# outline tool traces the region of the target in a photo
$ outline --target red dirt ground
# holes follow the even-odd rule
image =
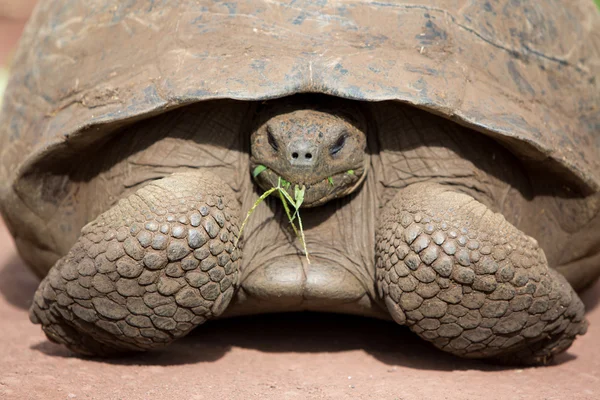
[[[600,399],[600,283],[583,294],[591,325],[589,331],[551,366],[525,369],[497,367],[474,361],[457,359],[434,349],[405,329],[392,323],[348,316],[309,314],[277,315],[210,322],[186,338],[164,350],[129,358],[102,361],[78,358],[63,348],[48,341],[39,327],[29,323],[27,311],[38,281],[25,267],[15,252],[12,240],[0,221],[0,399],[128,399],[279,399],[382,399],[387,400],[440,399]]]

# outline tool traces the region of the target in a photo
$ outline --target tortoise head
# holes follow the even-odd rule
[[[318,206],[332,199],[344,196],[355,191],[365,177],[369,160],[366,150],[366,120],[359,107],[340,99],[339,102],[330,101],[270,102],[263,104],[257,113],[257,120],[251,136],[251,170],[256,181],[262,189],[267,190],[280,184],[285,187],[292,196],[296,186],[305,188],[303,207]]]

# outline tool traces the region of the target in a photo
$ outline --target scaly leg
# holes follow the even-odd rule
[[[535,240],[514,227],[501,215],[493,212],[470,196],[454,191],[451,187],[426,183],[412,185],[402,190],[386,206],[381,216],[377,233],[377,277],[379,290],[392,316],[398,323],[407,325],[415,332],[441,349],[462,357],[495,359],[500,362],[520,364],[543,364],[549,362],[555,354],[565,351],[572,343],[576,336],[585,333],[587,326],[584,316],[584,307],[577,295],[564,278],[548,266],[544,253]]]
[[[107,355],[130,351],[141,351],[166,345],[190,332],[194,327],[223,312],[232,298],[237,283],[240,252],[233,246],[238,233],[238,206],[232,191],[214,175],[204,172],[177,174],[150,183],[124,199],[83,228],[79,239],[67,255],[58,261],[38,288],[30,312],[31,321],[40,324],[50,340],[63,344],[78,353],[89,355]]]

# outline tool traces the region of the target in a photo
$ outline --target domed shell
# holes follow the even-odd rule
[[[86,142],[104,135],[125,121],[146,117],[188,103],[219,98],[255,100],[274,98],[301,92],[316,92],[366,101],[397,100],[423,108],[500,139],[523,157],[537,159],[551,158],[567,168],[589,188],[600,189],[600,170],[598,148],[600,141],[600,17],[592,1],[465,1],[449,0],[401,1],[255,1],[251,0],[160,2],[106,0],[91,2],[56,1],[39,3],[23,36],[2,113],[0,178],[8,186],[31,165],[63,142],[87,134]]]

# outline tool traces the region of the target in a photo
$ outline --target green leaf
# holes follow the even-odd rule
[[[281,184],[283,185],[280,185],[286,189],[288,189],[291,185],[291,183],[282,178],[280,178]]]
[[[355,174],[354,170],[350,169],[352,170],[348,170],[347,173],[349,175],[353,175]]]
[[[299,237],[299,234],[295,225],[294,226],[295,213],[292,217],[289,207],[288,202],[284,196],[284,194],[283,196],[284,191],[278,188],[278,192],[285,211],[289,221],[297,237]]]
[[[334,186],[333,178],[331,177],[329,177],[327,178],[329,182],[331,185],[332,186]]]
[[[289,203],[295,208],[295,202],[287,191],[282,189],[283,188],[279,188],[280,192],[281,193],[282,193]]]
[[[296,210],[298,210],[303,202],[304,201],[305,187],[306,186],[301,186],[303,187],[299,189],[297,185],[295,187],[295,199],[296,201],[295,206]]]
[[[267,170],[267,167],[263,165],[257,165],[254,169],[252,173],[253,178],[255,178],[261,173],[266,170]]]

